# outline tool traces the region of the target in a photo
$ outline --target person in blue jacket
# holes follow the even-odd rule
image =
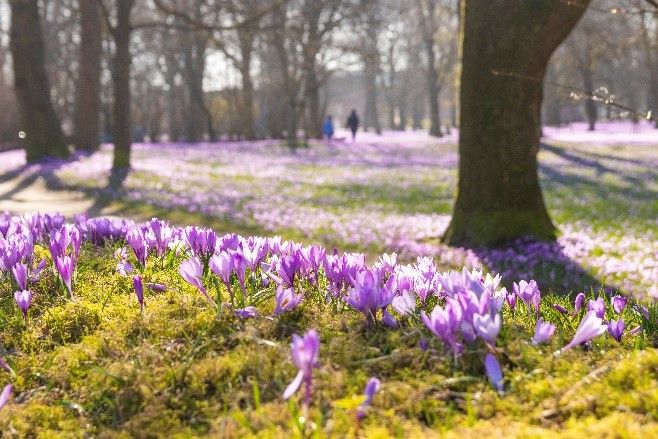
[[[323,122],[322,133],[324,138],[328,140],[332,140],[334,135],[334,126],[332,116],[328,115],[325,119],[324,124]]]

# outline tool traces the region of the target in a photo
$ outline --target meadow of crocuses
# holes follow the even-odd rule
[[[548,207],[562,234],[556,244],[544,244],[520,241],[508,247],[493,250],[452,248],[441,245],[438,239],[447,226],[455,192],[457,166],[456,133],[438,140],[420,132],[388,133],[382,137],[364,133],[355,142],[313,143],[311,147],[290,151],[278,141],[135,145],[134,169],[121,192],[104,190],[111,162],[108,149],[68,164],[55,164],[22,172],[47,172],[58,187],[81,189],[102,201],[93,213],[111,213],[145,220],[153,216],[169,219],[180,226],[200,222],[225,232],[267,235],[277,234],[300,242],[321,244],[329,248],[364,252],[370,260],[385,252],[396,252],[401,260],[412,262],[419,256],[431,256],[442,269],[469,268],[491,270],[501,274],[506,285],[514,278],[535,278],[544,289],[577,291],[601,286],[646,297],[658,295],[658,147],[658,134],[647,126],[601,125],[598,132],[588,133],[580,128],[546,128],[547,138],[539,155],[541,178]],[[2,153],[1,169],[6,173],[23,165],[21,152]]]
[[[78,216],[68,224],[61,215],[8,215],[0,215],[0,267],[2,275],[0,306],[0,425],[4,435],[20,437],[45,436],[229,437],[260,436],[423,436],[477,434],[546,436],[596,434],[613,428],[625,435],[655,434],[658,411],[658,305],[619,294],[606,294],[603,290],[570,296],[542,292],[534,279],[514,279],[509,290],[502,285],[500,274],[469,269],[441,271],[431,257],[419,257],[411,263],[400,262],[395,253],[382,254],[370,264],[361,253],[346,253],[274,237],[244,237],[193,226],[175,227],[155,218],[142,224],[125,219]]]
[[[52,190],[76,190],[96,200],[89,213],[65,219],[61,214],[0,214],[0,429],[3,437],[390,437],[610,437],[658,436],[658,239],[658,153],[654,131],[640,127],[634,135],[610,125],[606,140],[584,134],[576,128],[548,129],[540,155],[540,173],[546,201],[561,233],[555,244],[523,240],[495,249],[446,248],[438,240],[448,221],[456,183],[456,133],[436,141],[421,133],[364,134],[357,142],[315,143],[292,152],[277,141],[135,145],[133,170],[120,191],[105,188],[111,156],[107,149],[72,162],[25,166],[21,152],[1,153],[0,171],[20,187],[42,177]]]

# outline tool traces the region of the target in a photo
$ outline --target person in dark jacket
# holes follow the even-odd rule
[[[352,109],[352,110],[347,120],[347,127],[351,130],[352,134],[352,139],[354,142],[359,123],[359,118],[357,114],[355,109]]]

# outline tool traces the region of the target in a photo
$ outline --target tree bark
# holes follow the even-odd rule
[[[583,87],[586,92],[588,96],[584,100],[584,104],[586,116],[588,124],[588,131],[595,131],[597,119],[597,110],[596,105],[593,99],[590,97],[594,95],[594,83],[592,71],[588,68],[582,70],[583,83]]]
[[[205,59],[206,43],[202,36],[193,35],[189,35],[186,42],[185,55],[185,82],[187,86],[189,97],[189,103],[188,114],[186,118],[187,124],[186,128],[188,141],[195,142],[202,140],[204,132],[207,129],[209,137],[214,137],[214,130],[212,126],[212,119],[205,105],[203,89],[203,76],[205,68]]]
[[[463,0],[461,14],[463,44],[462,48],[460,162],[457,198],[451,222],[443,238],[448,244],[473,246],[494,245],[525,236],[546,240],[555,239],[555,228],[546,209],[539,184],[537,159],[540,137],[540,109],[542,98],[542,81],[550,55],[570,32],[586,9],[575,7],[559,0]],[[586,7],[590,1],[582,1]]]
[[[439,98],[440,93],[439,84],[439,77],[436,65],[436,56],[434,44],[434,35],[432,22],[435,18],[435,11],[436,9],[435,0],[430,0],[426,2],[428,12],[426,17],[422,2],[418,2],[423,40],[423,44],[427,59],[427,94],[430,112],[430,122],[431,122],[429,134],[435,137],[442,137],[443,133],[441,132]]]
[[[11,14],[10,45],[12,54],[14,75],[14,82],[22,119],[22,128],[26,136],[24,140],[27,162],[32,163],[47,157],[56,157],[65,158],[70,154],[62,132],[60,120],[55,111],[50,98],[50,84],[45,70],[44,51],[44,44],[37,0],[10,0]]]
[[[397,104],[399,115],[399,123],[397,129],[401,131],[406,131],[407,123],[407,107],[406,96],[401,96],[398,101],[398,106]]]
[[[307,138],[322,138],[322,121],[320,111],[320,82],[318,78],[317,65],[316,59],[322,45],[321,36],[319,33],[319,22],[322,9],[322,5],[313,0],[305,5],[305,18],[307,22],[308,40],[304,46],[303,55],[303,67],[305,79],[304,83],[305,87],[304,93],[306,101],[307,117],[305,132]]]
[[[640,18],[641,28],[641,39],[645,55],[645,65],[648,71],[650,91],[650,97],[654,107],[658,106],[658,55],[655,53],[658,49],[658,32],[654,32],[654,44],[652,44],[646,20],[645,14],[641,14]],[[655,127],[658,128],[658,118],[656,118]],[[654,20],[658,18],[658,12],[654,16]],[[655,112],[658,108],[654,108]]]
[[[254,128],[254,87],[251,75],[251,71],[255,34],[248,29],[247,31],[238,31],[241,57],[240,62],[240,71],[242,82],[241,90],[244,131],[245,138],[248,140],[254,140],[256,136]]]
[[[90,152],[96,151],[100,145],[100,111],[101,105],[100,88],[102,42],[102,17],[99,2],[90,0],[79,2],[80,14],[80,48],[76,122],[77,149]]]
[[[130,23],[132,9],[134,5],[134,0],[117,0],[117,21],[113,33],[115,48],[113,76],[114,98],[114,147],[113,174],[123,177],[126,172],[130,168],[131,144],[131,106],[130,73],[131,63],[130,44],[132,28]]]
[[[372,54],[370,56],[366,56],[364,60],[365,67],[364,70],[364,87],[366,102],[365,101],[364,118],[364,129],[373,128],[377,134],[381,134],[381,127],[379,121],[378,108],[377,99],[378,101],[377,85],[376,81],[378,70],[378,55]]]

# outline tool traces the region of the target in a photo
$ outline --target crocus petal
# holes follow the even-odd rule
[[[551,338],[555,331],[556,327],[549,322],[544,322],[541,317],[537,322],[534,336],[531,343],[535,346],[539,344],[543,343]]]
[[[294,379],[287,387],[282,397],[286,400],[290,398],[298,389],[301,385],[304,374],[302,370],[299,370],[299,371]]]
[[[365,387],[364,393],[365,393],[367,403],[370,404],[374,396],[378,391],[381,385],[381,381],[378,379],[374,377],[372,377],[368,382]]]
[[[254,318],[258,316],[258,310],[253,306],[248,306],[242,309],[236,309],[235,312],[236,316],[240,318],[245,319]]]
[[[141,307],[145,306],[144,305],[144,301],[143,286],[142,277],[138,275],[137,275],[133,277],[133,283],[137,299]]]
[[[571,342],[567,344],[564,348],[555,352],[555,356],[578,345],[588,341],[606,332],[609,326],[604,324],[601,318],[597,316],[596,311],[592,310],[587,313],[582,319]]]
[[[5,370],[13,375],[14,373],[13,369],[10,367],[3,357],[0,356],[0,368],[5,369]]]
[[[503,377],[501,368],[499,362],[493,354],[489,353],[485,357],[484,363],[486,372],[489,380],[492,385],[498,392],[502,394],[504,389],[503,384]]]
[[[10,398],[13,390],[13,385],[9,384],[5,386],[3,390],[0,394],[0,409],[1,409],[6,405]]]
[[[627,304],[628,299],[624,296],[619,295],[615,295],[612,299],[613,311],[614,309],[615,313],[620,314],[625,308]]]

